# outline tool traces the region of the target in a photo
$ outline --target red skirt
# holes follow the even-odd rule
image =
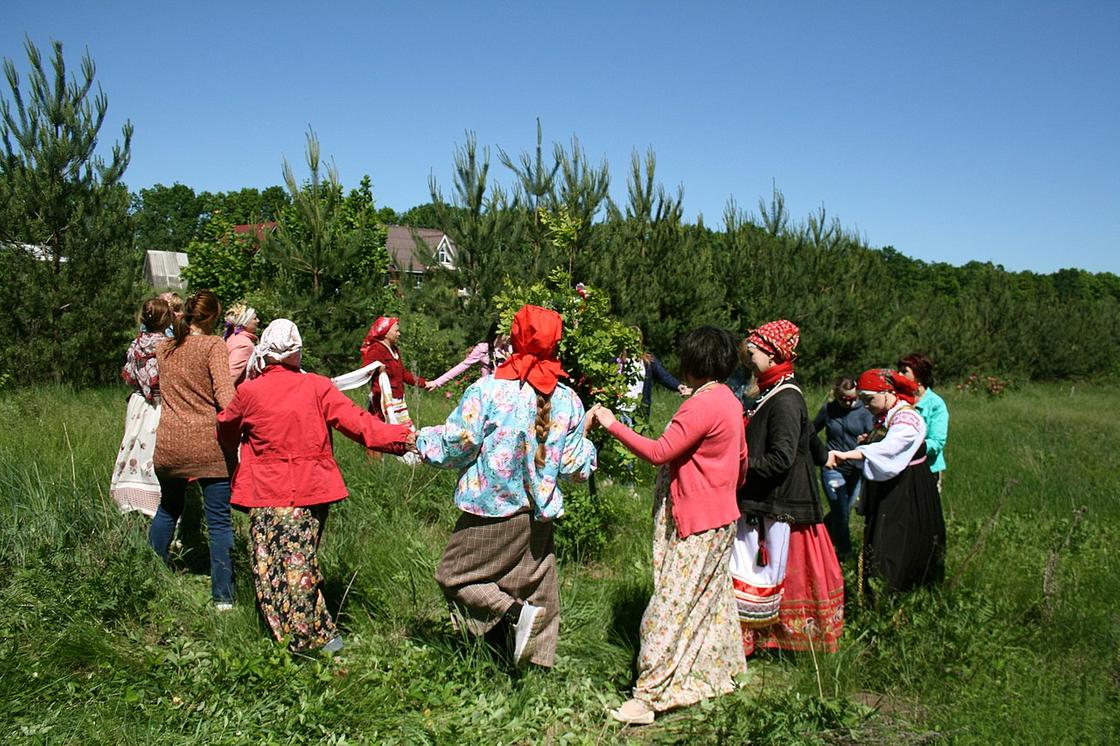
[[[787,571],[784,580],[778,622],[766,627],[754,628],[741,623],[744,652],[749,656],[758,648],[835,652],[843,629],[844,590],[842,574],[831,541],[823,524],[795,525],[790,530]]]

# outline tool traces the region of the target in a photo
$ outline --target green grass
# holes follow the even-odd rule
[[[347,634],[347,647],[339,659],[291,655],[270,640],[256,613],[245,560],[244,519],[238,515],[237,610],[220,616],[210,608],[204,545],[190,542],[176,572],[164,569],[146,546],[144,518],[117,515],[106,494],[124,412],[124,390],[25,389],[0,395],[0,738],[56,742],[291,742],[512,743],[535,742],[928,742],[1114,742],[1120,739],[1120,560],[1119,489],[1120,387],[1029,386],[994,400],[944,391],[952,416],[945,501],[950,540],[947,582],[937,591],[915,593],[866,610],[852,604],[839,654],[754,661],[744,687],[733,695],[666,716],[651,728],[620,730],[604,714],[632,685],[638,623],[649,591],[649,469],[639,468],[636,498],[620,485],[601,490],[618,514],[604,551],[595,558],[566,557],[561,564],[562,634],[556,670],[516,672],[486,647],[453,633],[432,574],[455,517],[452,474],[426,469],[411,470],[390,459],[369,462],[358,447],[339,437],[335,444],[352,497],[330,514],[322,554],[329,603]],[[421,395],[413,411],[422,422],[435,422],[450,406],[441,396]],[[655,421],[666,422],[675,400],[668,396],[655,400]]]

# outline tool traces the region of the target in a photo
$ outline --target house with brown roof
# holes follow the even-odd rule
[[[414,286],[419,287],[425,274],[437,266],[451,270],[455,269],[456,246],[442,230],[395,225],[388,225],[387,229],[386,248],[390,262],[390,274],[398,283],[407,280]]]

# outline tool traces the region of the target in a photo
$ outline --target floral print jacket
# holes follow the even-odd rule
[[[443,425],[423,428],[417,437],[416,446],[424,462],[445,468],[461,470],[455,494],[456,506],[464,512],[487,517],[506,517],[531,507],[537,520],[551,520],[563,516],[563,499],[557,480],[585,481],[597,466],[596,448],[584,435],[584,407],[578,396],[567,386],[559,383],[550,398],[550,426],[545,440],[546,456],[544,466],[538,470],[534,461],[538,445],[536,438],[537,396],[532,387],[519,381],[486,377],[468,387],[458,405]]]

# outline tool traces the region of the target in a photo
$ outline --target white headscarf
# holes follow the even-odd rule
[[[288,319],[275,319],[265,329],[247,364],[247,378],[251,379],[260,375],[268,364],[282,363],[299,370],[302,346],[302,338],[296,325]]]
[[[226,314],[225,321],[234,327],[245,327],[256,315],[255,309],[242,303],[238,303],[231,306]]]

